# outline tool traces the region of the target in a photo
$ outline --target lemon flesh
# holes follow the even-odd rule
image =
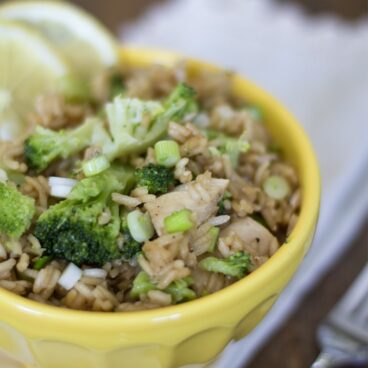
[[[27,114],[34,109],[34,105],[37,95],[44,92],[53,90],[59,78],[71,73],[68,65],[54,48],[49,44],[47,40],[31,29],[13,22],[4,21],[0,21],[0,139],[5,140],[9,140],[19,135],[27,120]]]
[[[0,6],[0,18],[20,21],[31,25],[41,32],[60,50],[74,68],[74,72],[82,77],[89,78],[103,69],[116,65],[118,62],[118,50],[117,45],[112,35],[94,18],[78,8],[70,4],[58,2],[32,1],[21,2],[13,2]]]

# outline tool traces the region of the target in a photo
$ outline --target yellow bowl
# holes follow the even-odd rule
[[[232,339],[239,339],[251,331],[263,318],[287,284],[309,248],[313,237],[318,215],[320,192],[320,179],[316,158],[308,138],[292,116],[276,101],[263,91],[238,75],[233,77],[233,89],[236,94],[259,106],[264,110],[266,123],[274,138],[283,148],[288,158],[297,167],[302,186],[302,206],[299,220],[287,241],[268,262],[244,279],[216,293],[194,301],[175,306],[148,311],[127,313],[95,313],[68,310],[45,305],[20,297],[5,290],[0,290],[0,349],[27,367],[52,368],[164,368],[192,365],[198,367],[214,359]],[[168,52],[133,49],[121,49],[122,60],[128,65],[145,66],[155,62],[171,65],[183,57]],[[194,73],[201,69],[216,70],[216,67],[194,60],[188,60],[188,73]]]

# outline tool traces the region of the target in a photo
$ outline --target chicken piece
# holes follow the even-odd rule
[[[190,209],[193,213],[198,227],[218,211],[217,203],[222,197],[228,185],[229,180],[223,179],[212,178],[210,173],[208,172],[200,175],[193,181],[177,187],[175,191],[165,194],[157,198],[153,201],[146,203],[145,206],[150,215],[157,234],[161,236],[164,232],[164,219],[173,213],[185,209]]]
[[[224,238],[235,234],[246,246],[248,248],[254,249],[254,254],[258,256],[264,256],[269,257],[273,255],[279,247],[278,239],[265,227],[256,221],[249,217],[244,217],[246,218],[239,219],[232,222],[220,232],[220,238]]]

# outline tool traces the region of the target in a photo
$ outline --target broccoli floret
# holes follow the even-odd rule
[[[171,283],[164,291],[172,295],[173,302],[175,303],[187,301],[192,300],[196,298],[196,294],[193,290],[188,287],[192,284],[193,284],[193,279],[189,276],[182,279],[176,280]]]
[[[231,199],[232,197],[231,193],[227,191],[226,190],[223,196],[218,203],[218,210],[217,214],[220,215],[224,215],[228,213],[228,211],[225,207],[225,201]]]
[[[217,214],[220,215],[226,215],[228,211],[227,210],[225,207],[224,203],[224,199],[221,199],[218,204],[218,210]]]
[[[142,248],[143,244],[139,242],[134,239],[133,238],[129,230],[127,222],[127,218],[125,215],[122,219],[122,221],[121,228],[124,241],[123,244],[121,251],[122,256],[124,260],[128,261],[136,257],[140,252]]]
[[[101,149],[103,154],[111,161],[117,158],[133,153],[141,153],[165,135],[169,122],[173,120],[181,120],[188,112],[193,112],[194,101],[194,90],[183,84],[179,84],[163,104],[156,101],[144,101],[134,98],[124,98],[120,95],[115,97],[113,102],[106,104],[106,112],[108,123],[108,129],[106,129],[100,119],[96,118],[87,119],[83,124],[76,128],[67,130],[55,131],[41,127],[37,127],[35,132],[25,141],[24,154],[28,166],[35,171],[40,172],[47,168],[53,161],[59,158],[67,158],[81,151],[91,144]]]
[[[171,295],[174,303],[182,302],[191,300],[196,298],[196,293],[188,287],[193,283],[193,279],[190,277],[185,277],[185,278],[173,281],[170,285],[163,290],[165,292]],[[133,282],[133,286],[130,293],[131,298],[138,299],[140,295],[145,294],[152,290],[157,290],[156,286],[151,280],[149,276],[146,272],[142,271],[136,276]]]
[[[38,172],[40,172],[47,168],[54,160],[61,158],[67,158],[79,152],[88,146],[91,142],[91,138],[94,128],[97,123],[97,119],[89,118],[77,128],[66,130],[55,131],[38,126],[33,134],[29,136],[25,142],[24,150],[24,154],[28,167]]]
[[[162,104],[155,101],[144,101],[134,98],[124,98],[120,95],[115,97],[114,100],[106,105],[106,112],[108,120],[110,139],[106,139],[101,147],[104,154],[111,160],[134,153],[137,154],[144,152],[148,147],[152,146],[167,133],[167,128],[170,121],[179,121],[188,113],[193,112],[194,98],[194,90],[190,87],[180,83]]]
[[[135,175],[137,179],[137,186],[143,187],[147,187],[149,193],[154,194],[163,194],[168,192],[170,186],[174,185],[176,181],[174,177],[173,173],[170,169],[163,166],[153,164],[149,164],[143,168],[135,170]]]
[[[132,238],[132,237],[129,231],[123,234],[124,238],[124,242],[121,251],[122,256],[124,260],[128,261],[136,257],[140,252],[142,248],[143,243],[138,242]]]
[[[212,272],[221,273],[225,275],[240,278],[244,277],[249,268],[251,264],[250,255],[242,252],[238,252],[224,259],[220,259],[215,257],[208,257],[199,262],[199,266],[203,269]]]
[[[204,132],[207,136],[210,142],[210,152],[214,155],[226,154],[229,158],[232,166],[235,168],[237,167],[240,154],[247,152],[250,147],[250,145],[243,134],[238,138],[231,137],[216,131],[208,130]]]
[[[14,187],[6,183],[0,182],[0,233],[13,238],[19,238],[29,227],[35,212],[35,203],[34,199],[22,194]]]
[[[111,196],[113,192],[128,192],[134,184],[134,176],[131,168],[113,166],[100,174],[81,180],[73,189],[67,199],[51,207],[40,216],[36,224],[34,234],[46,250],[46,254],[72,262],[78,265],[84,264],[101,266],[107,262],[122,257],[118,245],[121,223],[118,205],[112,201]],[[102,213],[110,209],[111,219],[108,224],[99,225],[99,219]]]

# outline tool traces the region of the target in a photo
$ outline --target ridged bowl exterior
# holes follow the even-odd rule
[[[320,182],[317,162],[312,148],[304,132],[284,107],[263,91],[239,75],[233,75],[233,87],[235,93],[262,107],[266,124],[275,139],[283,148],[288,158],[296,166],[301,180],[302,196],[302,207],[299,221],[286,242],[272,258],[256,271],[235,284],[212,295],[181,305],[150,311],[127,313],[98,313],[74,311],[39,304],[13,294],[5,290],[0,290],[0,349],[26,367],[33,368],[151,368],[202,367],[215,358],[231,340],[241,338],[250,332],[262,319],[272,306],[295,272],[311,244],[318,216],[320,192]],[[154,62],[170,65],[183,58],[171,52],[129,48],[122,48],[121,53],[122,63],[143,67]],[[216,70],[214,66],[186,58],[189,73],[196,73],[199,69]]]

